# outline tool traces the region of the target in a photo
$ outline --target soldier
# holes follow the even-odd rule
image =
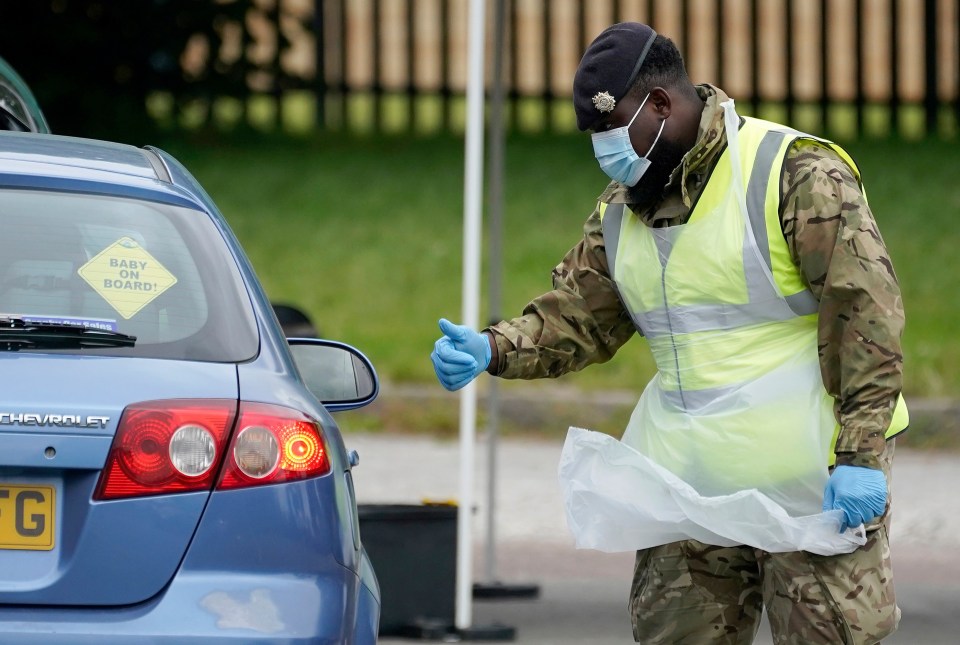
[[[776,643],[876,643],[896,629],[900,614],[895,602],[888,541],[890,475],[895,435],[907,427],[906,409],[901,397],[903,310],[897,278],[863,190],[857,165],[838,145],[773,123],[738,116],[731,100],[717,86],[691,84],[675,44],[646,25],[624,22],[605,29],[586,50],[574,77],[574,105],[579,130],[591,132],[596,159],[611,180],[585,224],[583,237],[553,270],[553,289],[530,302],[520,316],[477,332],[443,319],[431,359],[443,387],[458,390],[484,371],[502,378],[551,378],[608,360],[637,332],[647,338],[659,371],[642,396],[622,440],[707,496],[757,489],[795,516],[836,509],[842,512],[841,532],[864,523],[867,542],[850,553],[823,556],[804,551],[769,552],[749,545],[725,546],[675,538],[638,551],[629,603],[635,640],[644,643],[752,643],[765,606]]]

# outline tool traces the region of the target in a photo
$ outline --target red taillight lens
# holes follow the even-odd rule
[[[226,489],[301,479],[322,475],[330,472],[330,463],[320,427],[314,420],[293,409],[257,403],[242,403],[236,432],[228,452],[223,474],[217,488]]]
[[[99,500],[207,489],[211,489],[236,413],[237,403],[233,400],[167,400],[140,403],[127,407],[123,412],[113,444],[94,496]]]

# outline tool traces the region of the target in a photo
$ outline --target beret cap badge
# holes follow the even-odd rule
[[[597,110],[603,113],[613,112],[617,101],[614,98],[609,92],[603,91],[598,93],[592,97],[592,101]]]

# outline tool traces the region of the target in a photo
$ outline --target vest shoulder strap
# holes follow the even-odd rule
[[[601,225],[608,268],[611,279],[615,276],[615,267],[623,216],[625,211],[625,204],[616,202],[611,204],[600,202],[598,206],[601,220]]]

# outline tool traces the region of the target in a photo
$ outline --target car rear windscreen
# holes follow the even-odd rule
[[[87,348],[77,351],[84,354],[117,355],[236,363],[254,357],[258,348],[257,328],[250,301],[237,265],[223,238],[208,215],[191,209],[162,203],[119,197],[63,192],[1,190],[0,203],[0,317],[24,319],[29,322],[55,322],[120,332],[138,337],[133,348]]]

